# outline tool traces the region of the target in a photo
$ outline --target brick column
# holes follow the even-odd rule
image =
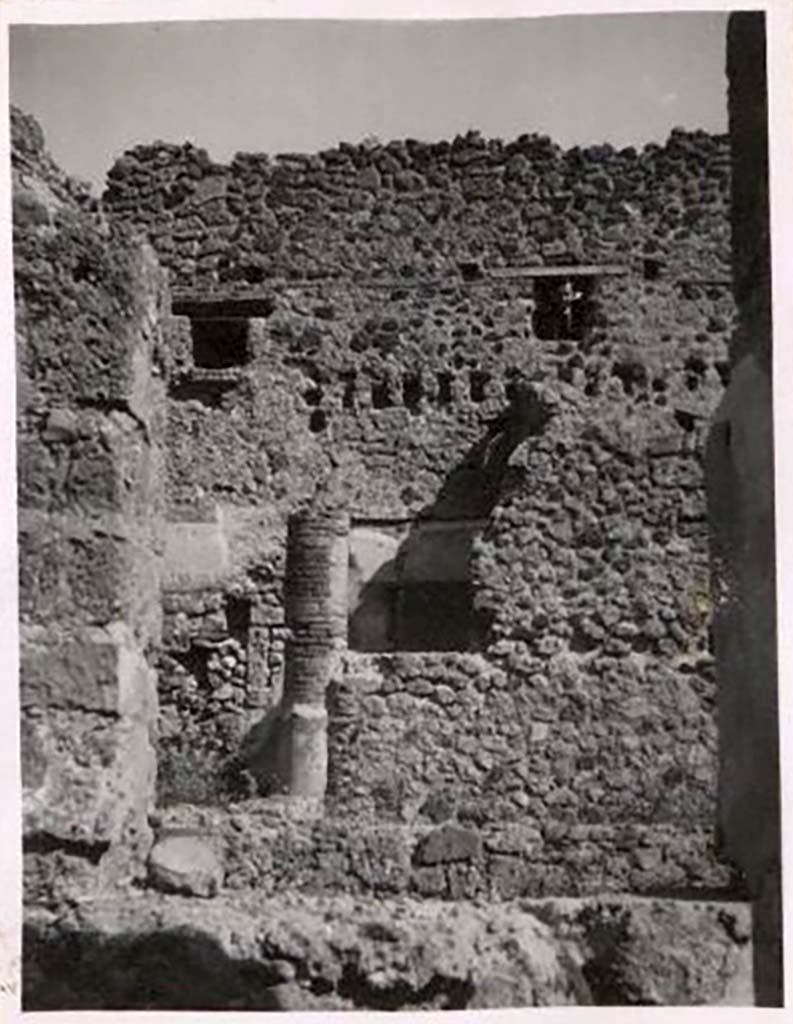
[[[324,795],[327,776],[327,714],[325,696],[337,662],[338,654],[346,645],[347,619],[347,578],[349,519],[346,515],[301,513],[290,517],[288,528],[285,591],[285,613],[288,632],[285,654],[285,672],[279,744],[279,767],[283,788],[291,795],[318,796]]]

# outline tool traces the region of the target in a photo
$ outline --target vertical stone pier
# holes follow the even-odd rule
[[[715,603],[713,625],[717,665],[720,757],[719,782],[719,825],[726,853],[744,870],[753,900],[754,980],[757,1006],[783,1005],[780,783],[776,648],[774,476],[772,402],[771,269],[769,235],[767,106],[765,72],[765,32],[763,12],[736,12],[730,16],[728,38],[729,113],[732,159],[732,238],[734,291],[739,310],[739,325],[731,343],[731,380],[710,432],[706,463]]]
[[[327,777],[327,727],[326,692],[336,666],[339,654],[346,644],[347,620],[347,579],[349,519],[346,515],[323,513],[302,513],[291,516],[288,525],[285,594],[285,611],[288,634],[285,655],[285,677],[279,729],[279,771],[281,788],[291,796],[324,796]]]
[[[165,384],[159,356],[163,349],[162,314],[169,304],[165,278],[151,250],[108,226],[77,200],[75,188],[51,161],[37,123],[16,111],[12,115],[14,233],[16,282],[17,426],[19,527],[20,722],[25,901],[31,905],[83,898],[140,877],[151,840],[148,817],[155,800],[156,758],[152,738],[157,716],[156,654],[161,640],[161,549],[164,497]],[[90,286],[76,270],[77,265],[87,268]]]

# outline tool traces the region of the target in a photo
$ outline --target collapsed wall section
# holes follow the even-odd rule
[[[167,305],[165,282],[152,251],[122,227],[108,225],[85,190],[61,173],[47,156],[41,131],[33,119],[12,111],[12,142],[18,396],[17,404],[23,809],[26,897],[39,902],[131,877],[146,847],[155,776],[154,734],[157,710],[155,655],[161,631],[159,556],[163,502],[164,383],[156,370],[162,347],[158,321]]]

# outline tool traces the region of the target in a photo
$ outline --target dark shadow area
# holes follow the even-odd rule
[[[256,961],[231,959],[216,941],[187,927],[158,932],[146,932],[109,938],[88,932],[62,931],[52,934],[27,925],[23,932],[22,1011],[75,1010],[276,1010],[285,1008],[280,998],[279,971]]]
[[[534,298],[536,305],[533,320],[535,335],[541,340],[584,340],[589,329],[594,320],[596,311],[595,302],[596,278],[590,274],[585,276],[537,278],[534,283]]]
[[[272,950],[273,961],[261,960],[232,959],[215,939],[188,926],[109,937],[93,932],[26,926],[23,934],[22,1011],[234,1011],[328,1011],[340,1009],[395,1011],[466,1009],[478,994],[474,980],[435,973],[420,987],[396,976],[383,986],[353,954],[329,964],[324,977],[318,975],[316,964],[308,964],[293,953],[286,962],[280,949]],[[592,1003],[578,969],[571,962],[564,965],[581,1005]],[[388,941],[388,932],[372,924],[372,942]],[[283,982],[285,967],[295,980]]]
[[[201,299],[175,299],[171,306],[173,315],[187,316],[192,319],[262,318],[267,318],[272,314],[275,308],[275,301],[270,298],[246,298],[205,300]]]
[[[473,541],[484,527],[502,491],[505,473],[510,456],[523,441],[542,432],[551,414],[531,387],[518,381],[509,386],[507,408],[489,424],[482,438],[474,444],[445,480],[435,500],[419,512],[393,554],[361,586],[356,598],[352,596],[349,620],[349,645],[352,650],[375,652],[414,651],[469,651],[481,649],[487,643],[488,621],[474,609],[470,566]],[[382,542],[388,544],[389,526],[375,523],[367,524]],[[360,571],[354,552],[351,556],[350,574],[353,584]],[[398,543],[399,528],[391,527],[390,536]]]
[[[175,401],[197,401],[208,407],[217,408],[222,406],[224,397],[239,386],[239,382],[235,380],[223,380],[191,379],[187,378],[171,385],[169,389],[169,398]]]
[[[391,576],[388,568],[379,579],[374,579],[364,588],[366,593],[349,619],[349,643],[352,650],[373,652],[468,651],[479,650],[484,646],[487,634],[486,623],[476,615],[473,606],[471,585],[464,581],[425,581],[405,582],[398,578],[382,582],[382,577]]]
[[[662,259],[651,257],[644,257],[643,262],[643,276],[645,281],[652,282],[661,279],[666,268],[665,263]]]
[[[733,294],[738,310],[738,326],[729,342],[729,367],[717,367],[723,380],[730,378],[727,395],[712,421],[705,457],[713,593],[726,595],[716,605],[713,616],[719,731],[719,827],[725,848],[746,874],[752,896],[755,1005],[765,1007],[784,1006],[782,873],[781,854],[783,827],[780,795],[777,588],[773,400],[774,353],[768,177],[769,157],[765,14],[760,11],[734,11],[729,18],[727,36],[728,118],[730,139],[731,235]],[[688,366],[693,391],[700,374],[695,361]]]
[[[481,262],[477,260],[472,260],[468,261],[463,261],[458,263],[458,268],[462,278],[466,282],[482,280],[485,275]]]
[[[97,866],[109,847],[109,841],[92,843],[81,840],[61,838],[48,833],[40,832],[23,838],[23,850],[24,854],[47,855],[58,852],[86,860],[89,864]]]
[[[446,405],[450,404],[453,400],[452,386],[453,376],[451,373],[444,372],[437,375],[438,388],[437,397],[439,404]]]
[[[226,618],[228,631],[230,635],[246,646],[251,622],[251,602],[249,598],[230,595],[226,598]]]
[[[338,993],[358,1006],[380,1011],[396,1011],[418,1006],[430,1006],[445,1010],[461,1010],[466,1008],[475,994],[475,985],[468,980],[446,978],[436,975],[420,989],[415,989],[405,981],[397,979],[388,987],[372,985],[359,969],[347,965],[338,986]]]
[[[248,362],[250,357],[249,342],[249,323],[247,319],[236,317],[226,318],[204,318],[191,320],[191,329],[193,349],[193,360],[196,367],[211,369],[226,369],[243,365]]]

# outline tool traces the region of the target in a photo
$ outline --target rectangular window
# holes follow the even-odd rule
[[[213,369],[227,369],[244,365],[248,362],[250,357],[249,340],[249,320],[244,318],[222,317],[224,318],[197,318],[191,320],[191,329],[194,365],[198,368]]]
[[[535,311],[534,316],[534,332],[540,340],[583,340],[594,316],[594,299],[596,279],[593,275],[572,276],[560,275],[550,275],[536,278],[534,284]]]

